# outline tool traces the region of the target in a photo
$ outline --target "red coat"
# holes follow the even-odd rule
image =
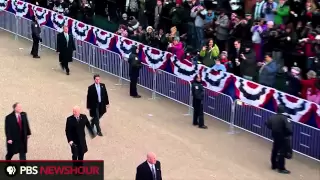
[[[301,93],[301,97],[305,99],[306,99],[307,93],[307,91],[310,87],[311,89],[311,91],[312,93],[317,91],[315,90],[317,89],[315,85],[317,81],[317,78],[310,78],[312,79],[305,80],[301,80],[302,88]]]

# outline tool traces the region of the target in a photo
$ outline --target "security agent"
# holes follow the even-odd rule
[[[285,109],[284,105],[279,105],[278,108],[278,113],[274,115],[273,115],[266,121],[266,125],[272,132],[273,142],[273,146],[272,150],[271,159],[272,168],[273,170],[278,169],[278,173],[288,174],[291,172],[285,169],[285,159],[286,155],[288,152],[288,147],[289,143],[288,140],[290,140],[293,133],[292,130],[291,124],[289,119],[288,116],[284,115]],[[289,149],[290,152],[293,149]]]
[[[41,35],[41,29],[38,23],[38,19],[36,15],[34,15],[33,21],[31,25],[32,36],[33,42],[31,53],[30,53],[33,57],[34,58],[40,58],[40,56],[38,54],[39,46],[39,42],[42,42],[42,39],[40,33]]]
[[[192,88],[193,104],[194,111],[193,114],[193,125],[197,126],[198,124],[199,128],[205,129],[209,128],[208,127],[204,125],[204,117],[203,106],[204,92],[204,88],[202,84],[200,75],[196,75],[194,80],[192,84]]]

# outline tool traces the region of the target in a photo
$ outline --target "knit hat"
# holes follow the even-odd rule
[[[128,24],[128,29],[132,31],[136,30],[139,26],[140,25],[138,21],[135,19],[133,19],[129,21]]]
[[[147,32],[149,29],[153,30],[152,26],[148,26],[146,29]]]

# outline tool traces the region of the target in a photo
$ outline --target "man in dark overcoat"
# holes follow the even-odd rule
[[[26,160],[27,146],[28,138],[30,137],[31,133],[28,121],[27,115],[26,113],[22,111],[22,108],[20,103],[16,103],[12,106],[14,111],[5,117],[5,129],[7,149],[6,160],[11,160],[14,155],[19,153],[19,159],[22,160]]]
[[[73,51],[77,50],[76,49],[74,40],[72,34],[69,34],[68,31],[68,26],[64,26],[63,31],[57,35],[57,51],[59,54],[59,60],[62,70],[66,70],[66,74],[69,75],[70,73],[68,63],[73,61],[72,56],[73,58]]]
[[[92,128],[88,119],[86,115],[80,113],[80,108],[76,105],[73,109],[73,115],[72,115],[67,118],[65,131],[66,133],[67,140],[71,148],[72,156],[72,160],[78,160],[82,161],[84,159],[84,155],[88,150],[86,142],[85,133],[85,126],[86,126],[91,136],[92,135],[94,134]],[[81,162],[74,162],[74,166],[81,166],[84,164]]]
[[[156,156],[154,153],[150,152],[147,155],[147,160],[141,164],[137,167],[136,176],[135,180],[162,180],[161,165],[160,161],[156,160]]]
[[[90,112],[90,116],[92,117],[91,123],[92,127],[95,125],[97,130],[97,134],[98,136],[102,136],[99,120],[107,110],[109,106],[109,100],[107,90],[105,84],[101,83],[100,82],[100,77],[97,73],[93,78],[94,80],[94,84],[93,84],[88,87],[87,96],[87,108]]]

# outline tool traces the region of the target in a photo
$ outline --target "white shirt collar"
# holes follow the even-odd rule
[[[153,168],[154,168],[155,171],[155,167],[154,164],[152,164],[147,161],[148,165],[149,165],[150,169]]]

